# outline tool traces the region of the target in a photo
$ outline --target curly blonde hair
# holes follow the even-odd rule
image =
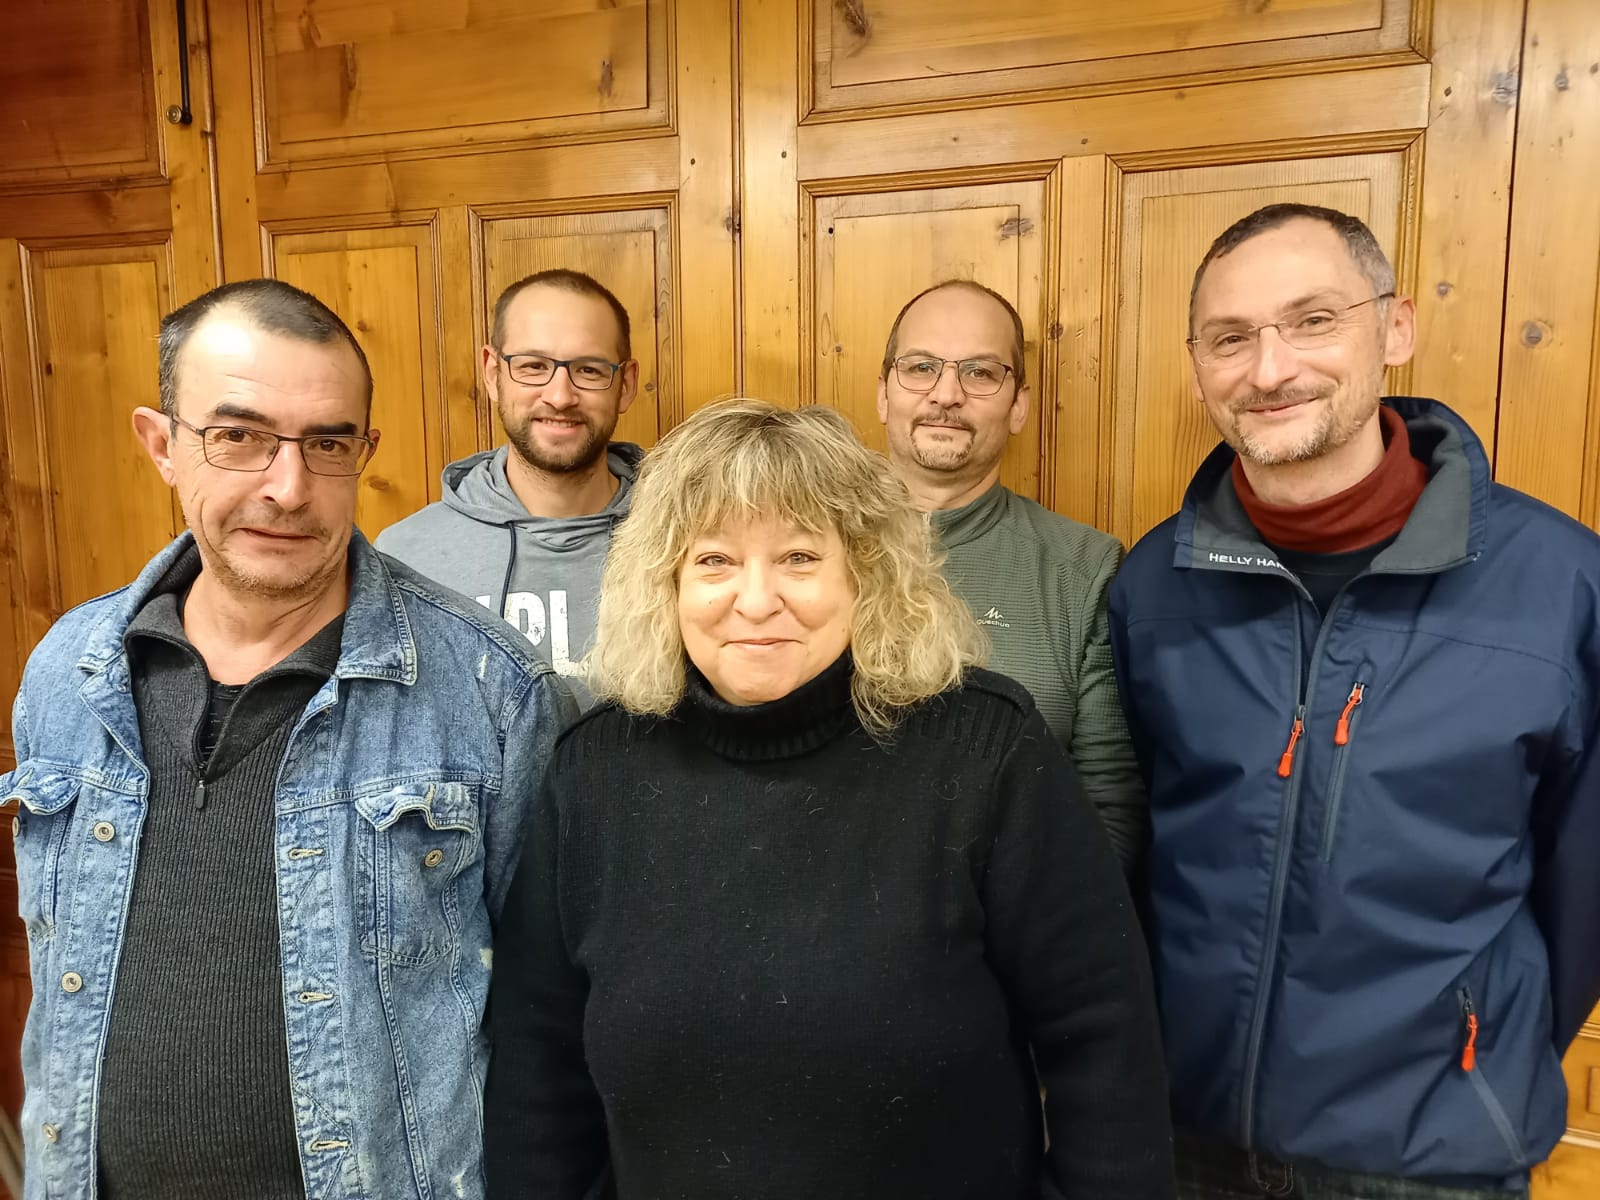
[[[843,415],[822,406],[788,410],[758,399],[733,399],[704,407],[667,435],[642,463],[634,488],[630,514],[616,531],[604,569],[596,641],[584,667],[592,693],[639,714],[667,714],[678,704],[686,688],[686,653],[678,616],[678,575],[694,541],[732,522],[767,519],[791,523],[815,533],[837,532],[856,593],[850,620],[853,704],[862,725],[876,736],[888,736],[907,707],[957,685],[965,667],[986,661],[986,636],[942,577],[930,529],[884,458],[864,447]]]

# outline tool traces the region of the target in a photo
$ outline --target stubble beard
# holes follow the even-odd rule
[[[1269,467],[1308,462],[1338,449],[1350,441],[1365,424],[1371,412],[1353,412],[1338,405],[1336,389],[1328,388],[1306,393],[1255,393],[1234,404],[1226,439],[1239,455],[1258,465]],[[1246,430],[1242,423],[1251,408],[1269,404],[1274,400],[1290,400],[1322,405],[1314,424],[1289,445],[1275,445]]]
[[[343,564],[343,556],[310,564],[302,571],[288,576],[264,573],[251,569],[243,559],[221,545],[202,544],[200,548],[203,563],[223,589],[231,594],[283,604],[297,602],[321,593]],[[274,521],[239,522],[236,528],[253,524],[274,525],[284,530],[317,538],[318,545],[326,545],[326,530],[316,524],[300,525],[280,520]]]
[[[941,414],[936,418],[940,424],[955,423],[966,432],[967,440],[963,443],[957,439],[926,445],[919,443],[916,437],[917,430],[929,421],[914,421],[908,433],[907,444],[910,459],[920,468],[934,472],[951,472],[961,470],[969,465],[977,444],[976,431],[967,423],[953,418],[947,414]]]
[[[513,451],[527,467],[548,474],[568,474],[587,470],[604,457],[615,426],[615,420],[602,430],[585,417],[577,418],[583,422],[587,436],[581,444],[564,455],[549,454],[535,443],[532,428],[535,417],[529,415],[518,423],[501,404],[499,413],[501,422]]]

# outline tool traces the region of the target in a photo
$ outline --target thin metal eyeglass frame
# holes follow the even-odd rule
[[[546,387],[554,380],[556,369],[566,369],[569,380],[574,388],[587,391],[605,391],[610,389],[616,381],[619,372],[625,364],[604,359],[600,356],[584,356],[574,359],[561,359],[543,355],[524,354],[520,355],[507,355],[502,352],[496,351],[502,361],[507,365],[508,371],[514,371],[511,360],[515,358],[538,357],[553,364],[550,378],[541,383],[530,383],[517,379],[513,372],[512,379],[524,386]],[[604,363],[611,368],[612,375],[602,387],[588,387],[581,383],[571,374],[571,363]]]
[[[222,424],[204,427],[197,427],[173,414],[168,414],[174,426],[181,426],[199,436],[203,456],[207,464],[220,469],[245,473],[260,473],[270,469],[284,443],[293,442],[299,444],[302,461],[310,473],[332,478],[350,478],[361,474],[370,459],[374,444],[371,439],[361,435],[347,434],[313,434],[294,436],[277,434],[271,431],[255,429],[250,427]],[[276,439],[276,444],[264,464],[259,467],[243,467],[217,462],[211,459],[206,433],[214,429],[240,429],[256,437],[271,437]],[[359,441],[365,446],[360,465],[353,471],[332,472],[316,469],[306,451],[306,443],[331,437]]]
[[[964,394],[970,397],[985,397],[997,394],[1003,388],[1006,378],[1015,376],[1015,370],[1012,365],[988,359],[974,358],[959,360],[938,359],[930,355],[908,355],[895,358],[892,364],[900,384],[908,390],[924,395],[936,389],[946,366],[955,366],[958,385]],[[963,363],[981,363],[1000,367],[1004,373],[994,388],[987,392],[974,392],[967,387],[960,370]],[[920,387],[907,381],[901,370],[900,364],[905,361],[920,362],[941,362],[940,374],[931,378],[928,387]]]
[[[1290,319],[1278,322],[1267,322],[1240,330],[1229,330],[1228,333],[1241,333],[1251,336],[1251,344],[1259,349],[1261,331],[1267,328],[1275,329],[1285,344],[1297,349],[1304,349],[1285,336],[1281,327]],[[1237,361],[1248,362],[1252,356],[1241,353],[1233,356],[1213,357],[1202,357],[1201,344],[1202,339],[1195,337],[1185,338],[1185,343],[1195,354],[1197,362],[1204,366]],[[1334,311],[1330,314],[1336,318],[1342,318],[1355,309],[1394,298],[1396,293],[1389,290]]]

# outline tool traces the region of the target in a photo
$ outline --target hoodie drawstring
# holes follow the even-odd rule
[[[506,611],[506,605],[509,595],[509,588],[512,581],[516,560],[517,548],[516,526],[509,523],[506,527],[510,540],[510,550],[495,615],[500,617],[505,621],[510,619]]]

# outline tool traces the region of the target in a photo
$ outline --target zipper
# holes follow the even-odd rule
[[[1527,1157],[1519,1135],[1477,1062],[1477,1040],[1480,1030],[1479,1016],[1468,988],[1462,985],[1457,991],[1462,1017],[1462,1051],[1459,1063],[1462,1072],[1466,1075],[1515,1163],[1520,1167],[1528,1163]]]
[[[1280,757],[1277,769],[1277,773],[1280,778],[1289,779],[1292,774],[1296,748],[1304,732],[1305,705],[1301,704],[1296,709],[1295,716],[1286,748]]]
[[[1289,744],[1279,762],[1278,774],[1286,780],[1263,938],[1262,957],[1257,979],[1239,1099],[1241,1145],[1253,1146],[1256,1086],[1283,915],[1283,897],[1286,890],[1297,818],[1298,791],[1302,773],[1296,771],[1294,749],[1304,732],[1305,698],[1313,690],[1316,674],[1316,661],[1329,621],[1322,620],[1309,660],[1300,652],[1304,645],[1306,605],[1310,603],[1309,593],[1292,574],[1286,578],[1304,603],[1296,603],[1296,631],[1294,665],[1294,691],[1297,701],[1295,723],[1291,731]]]
[[[1336,723],[1333,739],[1335,760],[1331,775],[1320,852],[1321,861],[1325,864],[1330,863],[1348,764],[1349,748],[1368,684],[1359,679],[1354,684]],[[1369,668],[1363,666],[1363,674]]]

